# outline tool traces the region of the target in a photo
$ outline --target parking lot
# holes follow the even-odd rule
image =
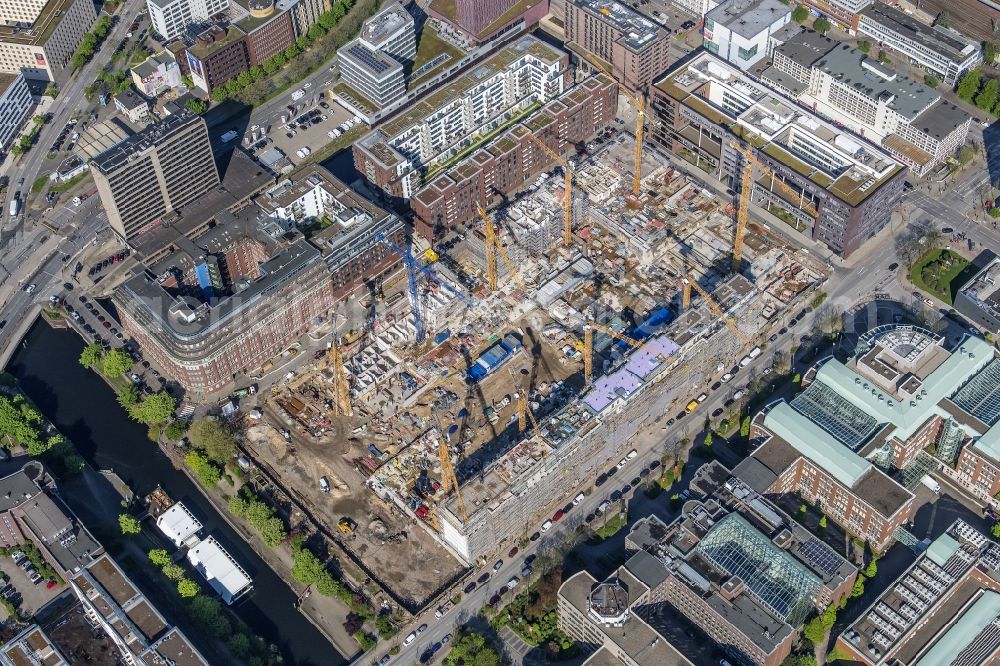
[[[53,582],[49,588],[49,582],[36,573],[37,582],[32,582],[24,568],[17,565],[11,557],[3,556],[0,560],[0,569],[7,580],[0,586],[0,595],[12,604],[19,611],[22,616],[30,616],[65,589],[65,584],[61,585]],[[33,566],[25,559],[26,568],[31,572],[35,572]],[[5,608],[0,608],[0,613],[6,613]]]
[[[335,138],[330,132],[341,133],[348,123],[355,124],[361,121],[354,119],[353,114],[335,102],[326,100],[319,96],[304,98],[293,104],[289,104],[274,124],[267,126],[251,125],[242,139],[243,146],[255,157],[259,157],[273,148],[277,148],[293,165],[297,165]]]

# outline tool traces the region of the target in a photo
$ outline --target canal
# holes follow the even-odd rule
[[[346,662],[332,645],[303,615],[293,608],[294,593],[222,518],[186,475],[174,468],[164,454],[148,439],[145,426],[129,419],[117,402],[114,393],[96,374],[80,365],[78,358],[84,346],[78,335],[68,330],[55,330],[40,320],[34,324],[6,370],[17,377],[23,390],[73,443],[90,465],[97,469],[111,469],[129,483],[138,496],[143,496],[160,484],[174,500],[183,501],[202,522],[206,533],[217,537],[254,579],[254,592],[234,606],[235,613],[257,634],[280,648],[287,662],[300,665],[335,666]],[[74,498],[64,490],[63,495],[75,511]],[[118,523],[116,514],[104,516],[108,523]]]

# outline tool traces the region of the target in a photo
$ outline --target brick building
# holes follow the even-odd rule
[[[560,154],[574,149],[576,144],[588,141],[614,121],[617,104],[617,84],[605,75],[597,75],[587,79],[557,99],[550,102],[529,119],[514,126],[437,177],[417,192],[411,201],[417,231],[431,240],[445,231],[465,224],[477,217],[477,207],[514,191],[532,176],[552,167],[553,162],[532,140],[532,135]]]
[[[225,27],[214,25],[198,35],[195,43],[186,49],[186,57],[191,77],[197,87],[209,93],[250,68],[250,53],[244,32],[234,26]]]
[[[565,33],[567,47],[587,59],[596,58],[612,73],[618,82],[634,93],[643,91],[670,66],[669,51],[670,43],[668,31],[645,16],[614,0],[566,0]]]
[[[428,15],[442,21],[474,42],[482,43],[515,29],[522,24],[525,29],[529,29],[548,13],[549,0],[434,0],[427,8]]]
[[[291,12],[281,12],[271,18],[263,22],[252,30],[248,31],[245,38],[247,49],[248,62],[250,67],[261,65],[267,60],[286,49],[290,45],[295,42],[296,36]]]

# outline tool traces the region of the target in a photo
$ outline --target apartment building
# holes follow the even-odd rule
[[[537,24],[540,19],[546,15],[549,5],[548,0],[433,0],[427,8],[428,15],[443,22],[475,43],[483,43],[510,32],[521,29],[526,30]]]
[[[969,114],[943,99],[939,93],[925,84],[905,77],[886,64],[851,47],[810,31],[805,31],[775,48],[771,66],[761,72],[762,79],[818,113],[879,144],[918,175],[924,175],[952,155],[966,140],[971,122]]]
[[[574,149],[577,144],[590,140],[614,121],[617,107],[618,84],[605,75],[597,75],[587,79],[549,103],[528,119],[515,125],[431,180],[413,196],[410,202],[417,232],[429,239],[436,239],[448,231],[478,218],[477,207],[514,192],[533,176],[553,167],[553,161],[533,141],[538,138],[551,149],[561,154]]]
[[[207,21],[212,17],[222,13],[230,6],[229,0],[147,0],[147,6],[153,29],[168,41],[178,38],[183,36],[189,26]]]
[[[674,0],[671,4],[675,5],[683,10],[687,13],[693,15],[699,19],[703,18],[709,12],[720,4],[715,0]],[[567,0],[568,3],[573,0]]]
[[[703,29],[704,45],[706,49],[744,70],[768,56],[771,37],[791,22],[791,6],[776,0],[727,0],[706,14]]]
[[[268,218],[284,225],[299,227],[316,220],[325,219],[331,223],[310,236],[310,242],[318,248],[331,274],[335,298],[340,299],[353,292],[368,289],[372,280],[378,288],[383,279],[398,269],[402,260],[379,238],[384,238],[399,247],[406,245],[406,228],[400,217],[381,208],[359,194],[321,167],[311,166],[256,198],[256,203]]]
[[[836,647],[850,655],[850,661],[867,666],[880,666],[884,664],[951,664],[957,666],[977,666],[997,663],[1000,657],[1000,546],[963,520],[957,520],[932,542],[903,573],[890,583],[855,622],[846,628],[837,638]]]
[[[111,227],[120,238],[128,241],[154,228],[170,213],[185,206],[219,185],[220,181],[205,122],[201,117],[186,109],[152,125],[98,155],[93,160],[91,170]]]
[[[223,85],[250,68],[250,54],[244,32],[234,25],[225,26],[213,25],[198,35],[193,44],[186,48],[186,59],[192,80],[196,86],[207,93],[211,93],[216,87]]]
[[[399,99],[406,93],[406,72],[416,55],[416,36],[414,18],[397,2],[386,7],[377,14],[364,22],[358,38],[340,49],[337,54],[342,79],[352,90],[379,108],[385,107]]]
[[[35,104],[26,80],[22,73],[12,74],[0,74],[0,152],[6,153],[19,136],[22,127],[31,114]]]
[[[905,57],[912,63],[922,66],[938,79],[949,86],[953,86],[964,73],[979,66],[983,60],[982,50],[979,44],[950,29],[939,26],[929,26],[903,11],[876,1],[861,12],[857,28],[858,34],[870,37],[880,47]]]
[[[891,216],[902,195],[906,168],[882,149],[800,107],[713,54],[705,51],[672,70],[650,88],[650,110],[656,122],[648,138],[655,148],[692,162],[737,191],[741,186],[745,158],[740,145],[752,151],[755,161],[750,201],[787,220],[805,234],[822,243],[841,256],[849,256],[890,223]]]
[[[147,97],[154,97],[167,90],[174,89],[181,85],[182,81],[180,68],[174,54],[167,50],[149,56],[142,62],[130,69],[133,83],[138,90]]]
[[[30,79],[53,81],[61,83],[71,73],[70,62],[73,54],[96,21],[97,17],[94,3],[90,0],[50,0],[43,4],[35,1],[25,6],[10,1],[2,11],[8,14],[0,17],[6,24],[0,26],[0,72],[19,73]],[[34,17],[23,21],[16,17]]]
[[[955,308],[962,314],[993,335],[1000,333],[1000,259],[995,258],[989,263],[957,292],[954,302]]]
[[[637,521],[626,538],[625,549],[631,556],[619,570],[618,577],[637,580],[642,593],[629,609],[665,635],[679,621],[660,611],[666,603],[685,621],[695,625],[718,645],[734,663],[762,666],[779,666],[790,653],[807,616],[849,596],[858,570],[834,550],[716,461],[700,469],[690,486],[694,497],[685,502],[680,516],[668,525],[654,515]],[[576,604],[559,604],[559,627],[576,638],[581,635],[579,617],[563,612]],[[577,585],[570,580],[561,587],[558,598],[568,601]]]
[[[669,67],[669,33],[660,25],[616,0],[567,0],[565,25],[566,47],[578,54],[585,63],[595,58],[627,89],[635,93],[644,92],[647,87]]]
[[[873,4],[873,0],[804,0],[804,4],[820,15],[826,16],[831,22],[852,34],[857,31],[861,12],[867,7]]]
[[[30,664],[43,664],[47,666],[71,666],[65,656],[42,629],[36,624],[30,624],[6,642],[0,649],[0,666],[20,666]]]
[[[495,130],[515,123],[565,91],[568,58],[566,54],[530,35],[526,34],[404,108],[357,141],[353,147],[354,162],[358,171],[367,181],[390,197],[407,201],[430,178],[450,162],[471,151]]]
[[[254,224],[245,226],[221,225],[192,241],[180,237],[176,241],[177,250],[123,283],[112,296],[121,316],[123,328],[145,353],[187,390],[202,394],[218,391],[240,376],[246,376],[288,345],[334,306],[335,298],[329,272],[319,251],[302,238],[285,245],[262,233]]]

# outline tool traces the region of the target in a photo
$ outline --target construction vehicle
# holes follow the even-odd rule
[[[444,288],[457,297],[471,309],[474,302],[457,289],[440,278],[432,271],[419,263],[414,257],[409,245],[404,249],[396,245],[381,232],[376,235],[376,239],[402,258],[407,271],[408,289],[413,312],[417,344],[422,343],[426,336],[418,289],[417,278],[418,271],[424,275],[431,282]]]
[[[524,286],[519,274],[507,255],[505,250],[498,240],[495,224],[481,205],[477,204],[477,210],[484,223],[484,233],[486,241],[487,279],[489,290],[494,293],[497,289],[497,274],[496,257],[498,253],[518,287],[523,288]]]
[[[353,534],[357,527],[357,522],[347,516],[342,516],[338,522],[337,526],[340,532],[348,535]]]
[[[530,139],[548,156],[562,167],[564,175],[564,211],[563,242],[566,247],[572,245],[572,182],[575,175],[570,168],[568,163],[555,151],[551,149],[534,134],[529,134]]]
[[[749,209],[753,179],[753,172],[755,165],[761,172],[771,177],[771,188],[776,185],[787,194],[793,197],[797,195],[799,199],[799,208],[806,211],[814,218],[818,218],[819,214],[816,208],[805,201],[804,192],[796,192],[781,179],[776,176],[769,168],[756,158],[750,145],[733,142],[731,144],[744,158],[738,203],[736,210],[736,226],[734,234],[734,242],[732,254],[732,264],[734,272],[739,272],[741,268],[743,244],[746,228],[749,217]]]
[[[592,322],[584,323],[584,361],[585,381],[587,385],[591,384],[593,360],[593,332],[595,329],[612,337],[627,343],[636,349],[640,349],[645,343],[636,340],[626,335],[620,333],[608,327]]]
[[[722,320],[725,324],[744,345],[749,345],[750,341],[746,336],[739,328],[736,322],[733,318],[726,315],[715,301],[711,297],[697,282],[694,278],[689,275],[683,281],[687,289],[688,285],[696,290],[717,317]]]
[[[641,176],[642,144],[644,136],[645,112],[645,103],[643,98],[634,96],[619,83],[619,93],[625,96],[636,109],[636,119],[633,182],[633,196],[639,197],[641,190]],[[595,68],[616,81],[618,79],[602,64],[591,58],[587,58],[587,62]]]

